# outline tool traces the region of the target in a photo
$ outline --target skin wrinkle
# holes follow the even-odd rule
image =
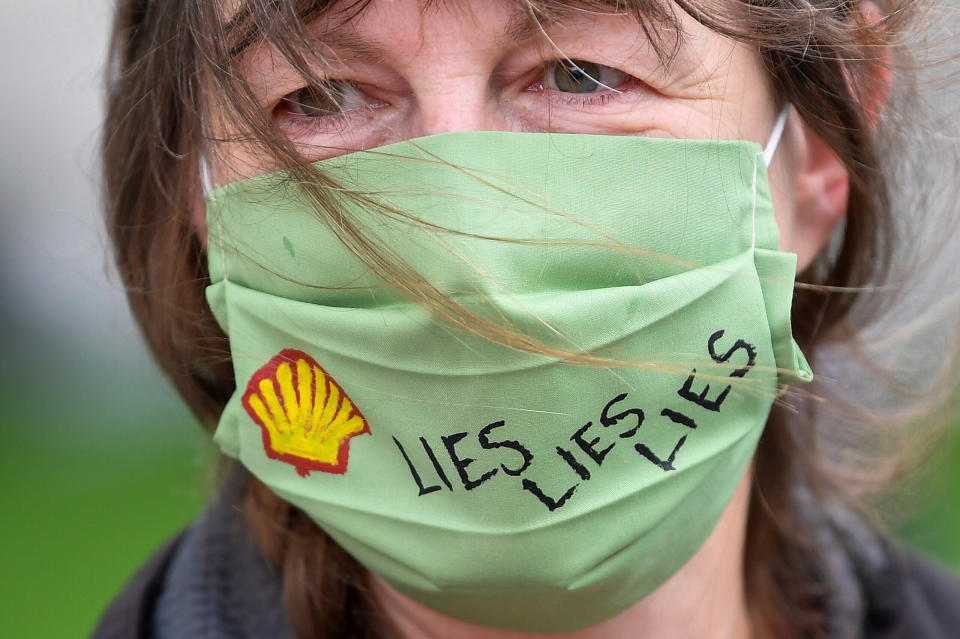
[[[723,76],[710,75],[700,56],[685,55],[683,47],[668,71],[648,44],[642,50],[634,45],[632,64],[623,64],[623,70],[649,84],[649,91],[634,92],[602,110],[603,122],[586,122],[578,115],[571,117],[569,109],[548,104],[551,124],[547,130],[626,134],[639,132],[648,135],[731,138],[739,135],[735,128],[707,128],[699,126],[694,130],[676,126],[677,99],[687,99],[693,108],[700,101],[706,101],[705,110],[723,91]],[[512,71],[509,63],[504,63],[498,73],[489,69],[494,63],[482,53],[497,54],[502,51],[496,46],[476,47],[464,53],[448,46],[442,53],[432,48],[436,58],[455,58],[433,66],[422,82],[401,64],[406,59],[416,60],[425,53],[420,42],[425,34],[413,33],[417,44],[401,54],[396,51],[390,56],[367,34],[364,42],[374,42],[381,59],[399,61],[391,65],[351,60],[352,70],[338,64],[323,74],[359,82],[358,76],[381,89],[388,100],[410,100],[409,110],[424,108],[423,100],[411,99],[431,89],[432,80],[439,73],[445,73],[444,81],[432,97],[462,93],[455,80],[478,75],[476,86],[470,87],[471,97],[486,88],[479,78],[482,73],[502,77],[505,71]],[[576,25],[555,25],[553,39],[571,58],[596,56],[616,67],[624,58],[624,47],[618,45],[628,40],[631,44],[644,37],[631,16],[602,16],[587,14],[575,16]],[[257,82],[261,102],[268,106],[298,85],[302,80],[272,51],[270,56],[258,59],[249,72],[252,78],[264,77],[263,83]],[[539,130],[547,128],[536,124],[536,112],[544,110],[542,104],[519,103],[523,93],[509,95],[513,107],[509,126],[504,122],[494,128],[514,130]],[[414,137],[418,132],[405,131],[402,123],[378,114],[383,123],[376,143],[350,144],[351,140],[341,139],[326,145],[341,148],[369,148],[386,141]],[[663,124],[641,123],[631,116],[641,100],[658,100],[657,110],[663,114],[669,97],[669,117],[659,117]],[[511,57],[532,67],[535,60],[551,59],[542,42],[532,42],[508,52]],[[745,55],[745,47],[735,47],[725,56],[709,51],[714,69],[735,54],[741,60]],[[348,24],[353,41],[375,11],[371,10]],[[692,24],[685,27],[695,41],[714,35],[688,17]],[[476,59],[464,61],[462,67],[484,64],[479,70],[456,68],[456,59],[471,54]],[[403,29],[391,33],[393,42],[404,37]],[[758,133],[747,138],[762,143],[763,135]],[[604,31],[606,44],[592,35]],[[772,125],[772,113],[769,122],[759,122],[765,130]],[[490,95],[479,99],[491,103]],[[328,29],[329,25],[321,25],[318,30]],[[337,57],[343,59],[345,55],[337,51]],[[694,122],[692,113],[686,120]]]

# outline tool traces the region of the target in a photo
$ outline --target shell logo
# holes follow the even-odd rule
[[[294,465],[299,476],[306,477],[311,470],[342,474],[346,472],[349,452],[349,442],[352,437],[370,432],[367,421],[342,388],[313,358],[299,350],[285,349],[252,375],[241,403],[247,412],[262,430],[263,444],[268,457]]]

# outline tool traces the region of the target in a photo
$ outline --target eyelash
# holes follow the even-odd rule
[[[584,94],[566,94],[562,92],[554,91],[549,91],[547,99],[553,101],[560,101],[563,105],[584,107],[591,106],[601,106],[606,105],[618,99],[623,94],[606,90],[602,93]],[[543,93],[547,93],[546,89]]]
[[[297,103],[296,96],[305,88],[300,88],[283,96],[274,109],[274,120],[283,120],[282,126],[289,129],[294,136],[316,134],[320,128],[325,132],[344,129],[353,124],[352,120],[362,116],[370,118],[373,111],[390,105],[371,99],[374,103],[360,107],[320,116],[310,116],[294,112],[290,106]],[[604,89],[595,93],[570,93],[545,87],[543,82],[533,83],[524,90],[531,93],[542,93],[551,105],[581,107],[604,106],[617,101],[630,89],[635,88],[640,81],[626,73],[622,72],[625,78],[624,82],[613,88],[617,90]],[[541,77],[545,76],[556,64],[563,64],[562,60],[548,62],[541,69]],[[366,96],[364,91],[352,83],[345,81],[331,80],[329,84],[344,83]]]

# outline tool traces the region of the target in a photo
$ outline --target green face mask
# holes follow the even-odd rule
[[[442,613],[483,625],[537,632],[572,632],[614,616],[656,589],[691,558],[711,533],[751,459],[779,385],[813,377],[792,336],[789,322],[796,256],[777,251],[778,239],[762,150],[755,143],[505,132],[460,132],[433,136],[323,161],[318,166],[339,183],[379,203],[416,216],[426,225],[343,199],[342,207],[389,251],[471,312],[531,337],[549,348],[622,362],[587,366],[494,343],[438,317],[381,282],[332,232],[280,173],[229,184],[208,194],[210,306],[230,341],[238,389],[227,405],[214,439],[279,496],[302,509],[356,559],[406,595]]]

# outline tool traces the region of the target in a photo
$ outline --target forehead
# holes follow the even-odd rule
[[[544,28],[567,19],[588,20],[592,16],[615,14],[632,14],[643,22],[651,21],[678,26],[664,0],[349,0],[292,0],[283,4],[268,0],[223,0],[221,7],[232,42],[232,50],[237,54],[262,37],[270,41],[283,40],[308,22],[312,36],[328,35],[341,37],[344,45],[359,45],[347,34],[360,28],[413,29],[439,17],[471,21],[479,27],[490,27],[493,20],[500,28],[504,41],[522,41],[540,35]]]

